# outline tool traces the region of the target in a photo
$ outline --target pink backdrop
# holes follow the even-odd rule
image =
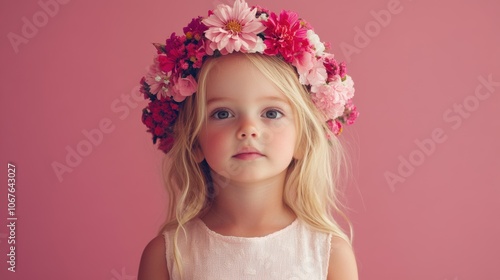
[[[162,42],[173,30],[179,33],[194,15],[202,15],[218,1],[105,1],[35,0],[29,1],[1,1],[0,6],[1,61],[0,142],[0,279],[86,279],[136,280],[140,254],[163,220],[165,205],[160,176],[161,152],[157,151],[140,120],[141,109],[147,103],[137,96],[137,85],[155,53],[151,42]],[[361,279],[386,279],[487,280],[500,279],[500,226],[498,218],[500,211],[500,171],[499,124],[492,119],[500,104],[499,4],[495,1],[378,0],[374,1],[279,1],[264,0],[249,2],[277,11],[283,8],[294,10],[310,22],[323,40],[330,42],[338,59],[346,61],[356,86],[356,103],[361,113],[357,124],[349,128],[343,137],[348,142],[352,157],[354,177],[348,191],[351,218],[355,227],[355,245]],[[16,166],[15,232],[9,230],[7,195],[8,162]],[[16,273],[8,272],[9,239],[14,232],[16,243]]]

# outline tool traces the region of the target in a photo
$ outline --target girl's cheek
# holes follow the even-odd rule
[[[290,126],[294,126],[294,124],[292,124],[288,121],[276,121],[270,125],[269,129],[273,131],[273,133],[280,133],[285,132],[291,128]]]

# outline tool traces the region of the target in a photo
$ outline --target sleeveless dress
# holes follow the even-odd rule
[[[181,255],[184,274],[184,280],[198,280],[202,279],[215,280],[248,280],[252,279],[293,280],[325,280],[327,276],[332,234],[315,231],[299,218],[283,229],[262,237],[246,237],[224,236],[209,229],[201,219],[197,218],[185,224],[187,236],[180,232],[178,240],[178,244]],[[179,272],[174,263],[173,244],[174,230],[164,231],[166,250],[166,258],[170,279],[175,280],[180,279]]]

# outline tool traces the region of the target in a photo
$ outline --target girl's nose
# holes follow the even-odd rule
[[[237,133],[238,140],[239,139],[243,139],[251,137],[252,138],[256,138],[260,135],[259,134],[258,130],[254,122],[248,119],[244,120],[243,120]]]

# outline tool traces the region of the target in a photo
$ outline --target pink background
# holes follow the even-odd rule
[[[361,279],[434,279],[439,280],[500,279],[500,202],[500,171],[499,125],[494,114],[500,107],[499,4],[495,1],[378,0],[374,1],[279,1],[250,1],[275,11],[285,8],[296,11],[313,25],[323,41],[330,41],[337,58],[348,62],[348,71],[355,80],[357,105],[361,113],[359,121],[342,136],[348,143],[352,158],[353,176],[347,195],[355,230],[355,247]],[[0,279],[87,279],[136,280],[140,254],[164,219],[165,199],[160,176],[161,152],[151,145],[151,140],[139,118],[146,101],[134,98],[139,80],[155,53],[151,42],[162,42],[173,31],[180,33],[193,16],[205,14],[218,1],[62,1],[49,16],[37,1],[2,1],[0,5],[1,62],[0,143]],[[16,164],[16,247],[16,273],[7,272],[7,162]],[[86,154],[58,179],[51,165],[55,162],[65,165],[68,151],[78,148]],[[481,100],[473,95],[482,77],[489,77],[497,85],[479,88]],[[12,33],[25,37],[25,43],[14,46],[7,37]],[[38,24],[37,30],[23,30],[23,17]],[[101,125],[105,131],[89,146],[86,134],[95,135]],[[392,17],[379,24],[375,19],[382,9]],[[390,184],[386,178],[387,173],[400,178]],[[465,102],[463,114],[455,110]],[[354,54],[344,51],[349,45]]]

